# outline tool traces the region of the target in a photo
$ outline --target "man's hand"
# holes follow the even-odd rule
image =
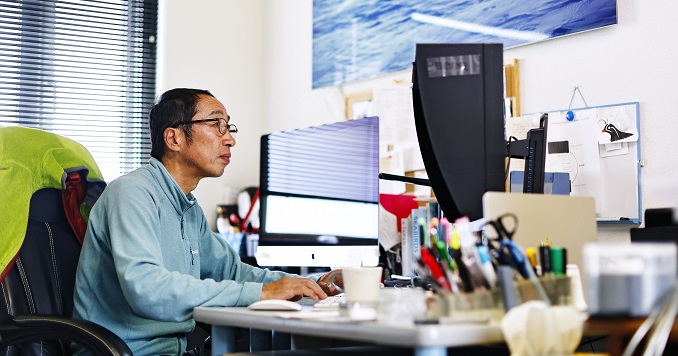
[[[263,286],[260,298],[261,300],[272,299],[280,299],[297,301],[304,296],[307,296],[314,300],[325,299],[327,298],[327,294],[321,289],[321,287],[312,280],[308,278],[295,278],[285,277],[281,279],[270,283]]]
[[[341,293],[341,291],[336,289],[335,285],[342,289],[344,288],[343,283],[343,279],[341,273],[341,269],[331,271],[324,275],[318,280],[318,284],[326,294],[332,296]],[[334,278],[330,276],[334,274]]]

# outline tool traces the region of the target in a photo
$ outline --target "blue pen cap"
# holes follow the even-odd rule
[[[480,260],[481,264],[490,263],[491,263],[491,261],[489,253],[489,250],[486,245],[482,245],[477,247]]]

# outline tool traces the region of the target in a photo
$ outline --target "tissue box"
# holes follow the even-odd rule
[[[645,316],[649,314],[653,306],[665,296],[672,288],[676,282],[677,268],[676,262],[677,251],[675,243],[633,243],[629,245],[624,245],[605,243],[589,243],[584,246],[584,270],[588,285],[589,315],[616,315]]]

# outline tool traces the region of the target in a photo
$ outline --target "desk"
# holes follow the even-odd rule
[[[234,326],[262,330],[272,330],[297,335],[325,337],[373,343],[383,345],[414,348],[416,355],[446,355],[447,348],[503,342],[503,336],[498,324],[468,323],[429,325],[390,325],[373,322],[353,322],[349,323],[333,322],[311,319],[288,319],[277,317],[280,312],[254,311],[241,307],[196,307],[194,311],[194,320],[212,325],[212,355],[220,355],[226,352],[232,352],[234,347]]]
[[[601,335],[608,336],[607,347],[607,352],[611,355],[621,355],[633,335],[646,318],[607,317],[594,317],[586,321],[585,330],[588,335]],[[674,322],[673,326],[669,335],[669,342],[674,342],[678,341],[678,323]],[[645,346],[644,342],[638,347],[637,351],[642,351]]]

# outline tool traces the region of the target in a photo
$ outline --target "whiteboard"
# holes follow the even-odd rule
[[[640,223],[642,219],[642,212],[640,176],[639,102],[633,102],[575,109],[549,111],[549,121],[547,135],[547,172],[570,172],[571,190],[570,196],[592,196],[596,203],[596,214],[599,222],[610,223]],[[513,118],[508,118],[506,122],[507,137],[514,136],[518,139],[524,139],[528,130],[538,126],[538,118],[542,113]],[[512,160],[510,170],[522,170],[522,161]]]

